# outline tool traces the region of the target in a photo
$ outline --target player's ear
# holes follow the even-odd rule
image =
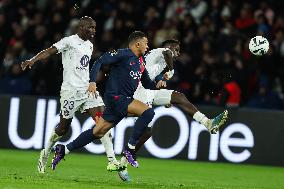
[[[136,47],[139,48],[140,46],[140,42],[138,40],[136,43]]]

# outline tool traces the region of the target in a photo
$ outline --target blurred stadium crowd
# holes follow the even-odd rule
[[[175,0],[105,0],[101,1],[93,0],[76,1],[72,0],[0,0],[0,94],[58,96],[62,79],[62,67],[59,55],[37,64],[29,71],[22,72],[20,68],[21,61],[31,57],[43,49],[49,47],[55,42],[66,36],[74,34],[78,20],[81,16],[87,15],[93,17],[97,23],[97,30],[95,42],[95,58],[99,56],[102,52],[126,46],[127,37],[133,30],[142,30],[148,34],[151,48],[159,47],[163,40],[173,38],[180,40],[182,52],[175,66],[176,73],[173,80],[169,83],[169,87],[185,93],[193,103],[226,106],[241,106],[259,108],[284,109],[284,15],[283,10],[284,2],[277,0]],[[270,42],[270,50],[265,57],[254,57],[249,53],[248,46],[249,40],[256,35],[264,35]]]

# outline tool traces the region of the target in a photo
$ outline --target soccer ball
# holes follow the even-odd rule
[[[260,36],[257,36],[253,37],[250,41],[249,45],[249,49],[251,53],[257,56],[261,56],[267,53],[269,49],[269,44],[268,40],[264,37]]]

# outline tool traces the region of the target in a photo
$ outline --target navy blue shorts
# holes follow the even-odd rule
[[[105,109],[103,113],[102,118],[107,121],[114,124],[115,125],[119,123],[123,118],[127,116],[127,112],[128,106],[133,100],[133,98],[132,97],[128,97],[121,95],[105,95],[104,97]]]

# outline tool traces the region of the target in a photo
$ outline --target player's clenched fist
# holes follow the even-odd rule
[[[35,61],[30,60],[27,60],[23,62],[22,61],[21,66],[22,70],[25,70],[27,66],[30,68],[33,66],[34,62]]]
[[[89,86],[87,91],[89,94],[90,95],[97,97],[96,94],[96,83],[94,82],[90,82]]]

